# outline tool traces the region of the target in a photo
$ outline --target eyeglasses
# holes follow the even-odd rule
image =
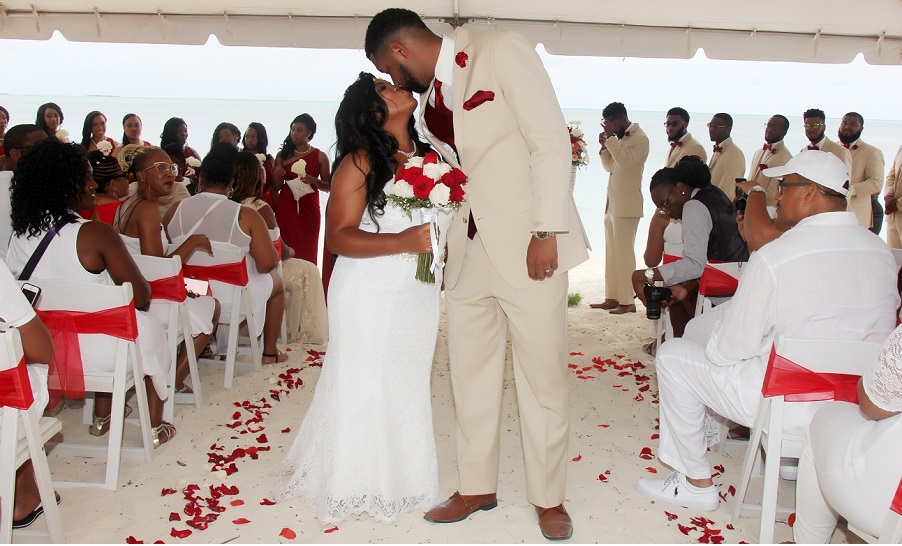
[[[676,127],[683,123],[682,121],[665,121],[665,124],[664,122],[665,127]]]
[[[668,202],[670,197],[675,189],[675,184],[669,192],[665,198],[661,205],[656,208],[656,213],[662,215],[667,215],[670,209]]]
[[[714,124],[710,122],[707,125],[708,128],[715,128],[719,129],[722,128],[726,128],[729,126],[723,125]]]
[[[158,162],[142,170],[142,172],[147,170],[154,169],[163,174],[170,173],[177,176],[179,171],[178,165],[173,163],[162,162]]]
[[[785,182],[781,177],[778,181],[778,193],[782,193],[784,187],[803,186],[807,186],[811,184],[811,182],[794,182],[796,183],[789,182]]]
[[[825,124],[819,123],[805,123],[804,126],[805,129],[817,129],[823,126],[825,126]]]

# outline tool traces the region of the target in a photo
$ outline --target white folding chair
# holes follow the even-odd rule
[[[673,339],[674,335],[671,321],[669,315],[670,313],[669,308],[663,308],[660,319],[655,321],[655,345],[657,350],[666,339]],[[665,252],[663,256],[663,264],[668,264],[681,259],[682,244],[676,245],[665,243]],[[679,254],[674,254],[674,252],[679,252]],[[657,352],[654,358],[656,359]]]
[[[17,330],[11,329],[0,334],[0,383],[13,386],[0,388],[0,405],[3,409],[2,416],[2,435],[0,441],[0,495],[3,500],[0,506],[0,543],[6,544],[11,543],[15,492],[16,472],[26,460],[31,459],[44,513],[47,529],[46,533],[24,530],[15,531],[15,536],[46,537],[51,543],[63,543],[65,539],[43,444],[62,429],[58,419],[41,417],[42,408],[35,407],[32,389],[26,367],[21,339]],[[21,422],[24,438],[19,439],[19,426]]]
[[[780,462],[781,458],[800,458],[806,439],[806,435],[791,435],[783,432],[785,395],[766,396],[770,388],[769,382],[776,360],[781,357],[816,374],[837,374],[860,376],[875,359],[881,347],[879,343],[830,339],[810,340],[791,339],[778,334],[768,366],[768,371],[763,388],[765,395],[759,405],[743,465],[740,483],[731,519],[735,525],[740,516],[761,513],[759,543],[772,543],[777,512],[777,494]],[[744,503],[755,466],[760,466],[759,457],[764,457],[764,468],[762,501],[760,505]],[[787,515],[794,510],[790,509],[780,512]]]
[[[239,328],[242,322],[246,322],[249,333],[254,331],[253,309],[248,288],[248,277],[245,251],[233,245],[213,242],[213,256],[200,252],[194,252],[182,269],[185,276],[209,281],[213,294],[220,303],[221,308],[219,324],[228,327],[228,337],[224,383],[224,388],[231,388],[233,383],[238,349]],[[250,334],[249,340],[254,371],[262,370],[262,340]],[[204,362],[217,362],[203,359]]]
[[[115,343],[115,368],[109,372],[84,371],[84,379],[86,396],[85,419],[89,423],[93,407],[93,392],[112,393],[112,405],[108,445],[104,447],[66,442],[53,444],[55,452],[83,457],[107,457],[105,480],[101,483],[53,482],[59,487],[93,486],[115,491],[118,487],[118,480],[123,453],[133,456],[143,456],[145,462],[152,462],[154,453],[147,396],[144,386],[144,374],[138,342],[132,287],[130,283],[114,286],[67,280],[29,280],[43,290],[36,310],[38,315],[53,334],[61,316],[70,320],[79,334],[100,334],[109,336]],[[142,443],[140,448],[122,447],[125,418],[126,393],[135,386]],[[57,348],[54,358],[61,358]]]
[[[731,296],[736,292],[743,262],[726,262],[722,263],[708,262],[705,266],[699,282],[699,290],[695,312],[696,317],[713,308],[712,298],[719,298]]]
[[[139,255],[132,255],[144,278],[151,284],[151,306],[166,306],[168,311],[167,334],[173,365],[170,369],[170,383],[173,387],[173,391],[167,399],[164,408],[164,420],[172,421],[175,403],[193,403],[199,410],[203,404],[200,378],[191,335],[191,321],[187,307],[187,294],[182,273],[181,258],[177,255],[167,258]],[[178,394],[174,393],[176,368],[179,346],[184,341],[189,367],[193,394]]]
[[[902,482],[901,480],[889,509],[879,536],[874,536],[861,530],[851,523],[848,524],[848,529],[868,543],[898,544],[902,543]]]
[[[270,235],[278,254],[278,263],[277,268],[279,276],[282,277],[283,272],[282,263],[282,242],[280,236],[280,228],[277,227],[269,231]],[[288,344],[287,329],[287,311],[289,307],[288,302],[288,297],[296,297],[296,295],[291,294],[290,295],[286,289],[286,300],[283,311],[283,318],[280,331],[279,343],[284,344]]]

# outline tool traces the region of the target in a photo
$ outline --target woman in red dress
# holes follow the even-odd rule
[[[121,144],[114,150],[112,155],[117,156],[122,147],[131,144],[136,144],[146,146],[151,146],[150,142],[144,141],[141,137],[143,126],[141,119],[137,114],[129,113],[123,117],[122,123],[124,132]]]
[[[272,187],[276,218],[280,228],[282,237],[288,245],[294,249],[297,257],[318,264],[318,247],[321,218],[319,190],[329,192],[331,178],[327,154],[309,144],[316,131],[316,123],[310,115],[305,113],[295,118],[290,126],[290,132],[283,143],[275,162]],[[293,192],[289,185],[289,181],[300,178],[291,168],[302,159],[305,163],[304,176],[300,177],[301,182],[311,187],[313,191],[296,200]]]
[[[265,175],[263,185],[262,195],[259,197],[265,200],[272,208],[273,202],[271,195],[271,189],[273,177],[274,158],[268,154],[268,136],[265,128],[260,122],[251,122],[245,132],[242,142],[242,147],[243,151],[248,151],[256,155],[263,155],[264,159],[262,163]]]
[[[119,146],[119,143],[106,135],[107,125],[107,119],[105,115],[98,111],[92,111],[86,117],[83,125],[81,145],[87,152],[99,150],[98,144],[105,141],[110,145],[106,150],[100,150],[106,155],[111,155],[112,151]]]

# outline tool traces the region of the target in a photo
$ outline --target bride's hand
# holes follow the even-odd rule
[[[432,248],[429,230],[429,223],[411,227],[399,233],[404,251],[414,253],[432,253]]]

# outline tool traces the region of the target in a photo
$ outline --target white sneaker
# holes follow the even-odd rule
[[[637,491],[654,500],[658,500],[686,508],[709,511],[718,510],[720,500],[715,485],[704,488],[695,487],[687,482],[685,476],[678,472],[673,472],[665,480],[654,480],[640,479],[636,485]]]

